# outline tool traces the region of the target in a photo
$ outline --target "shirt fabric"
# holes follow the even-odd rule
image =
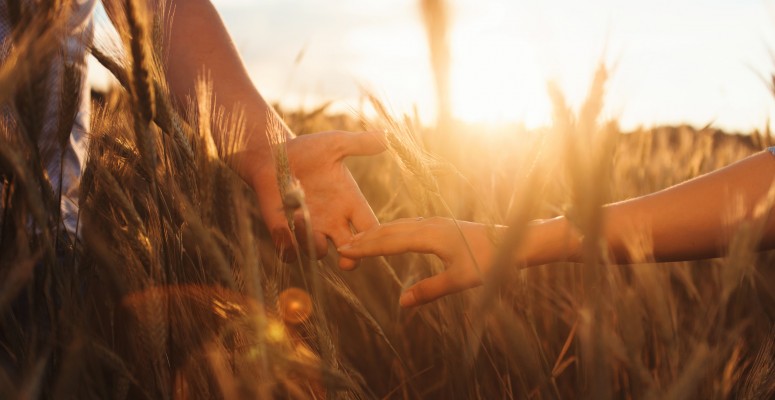
[[[72,0],[73,9],[68,22],[68,34],[63,44],[63,51],[55,57],[48,69],[47,84],[52,95],[47,104],[43,104],[45,118],[42,131],[37,144],[42,157],[42,161],[51,182],[55,194],[62,193],[60,207],[65,228],[72,235],[76,234],[80,178],[85,165],[87,142],[87,134],[90,118],[90,94],[87,78],[87,46],[92,41],[94,31],[93,16],[96,0]],[[59,152],[56,137],[58,110],[61,103],[63,70],[66,63],[80,69],[81,81],[81,93],[79,106],[69,140],[63,153]],[[11,25],[6,1],[0,1],[0,41],[3,49],[7,49],[10,44]]]

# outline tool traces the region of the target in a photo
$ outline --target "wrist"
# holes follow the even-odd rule
[[[271,154],[267,152],[252,150],[243,150],[234,154],[230,164],[233,170],[252,188],[256,189],[270,177],[274,177],[276,174],[273,160]]]
[[[256,189],[268,175],[274,182],[276,174],[275,146],[284,146],[286,151],[295,137],[283,121],[263,100],[257,92],[258,99],[248,104],[254,104],[253,108],[246,110],[245,115],[245,122],[246,130],[244,135],[231,144],[235,149],[235,171],[247,182]]]
[[[580,261],[583,237],[577,228],[565,216],[561,216],[556,218],[532,221],[528,226],[525,240],[521,248],[524,249],[521,259],[525,262],[526,266],[533,266],[565,261],[576,262]]]

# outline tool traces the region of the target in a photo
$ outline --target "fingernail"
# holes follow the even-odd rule
[[[349,243],[337,248],[337,251],[341,252],[341,251],[350,249],[351,247],[352,249],[352,244]]]
[[[415,296],[413,292],[414,291],[408,291],[400,295],[399,301],[399,305],[402,307],[409,307],[415,304]]]

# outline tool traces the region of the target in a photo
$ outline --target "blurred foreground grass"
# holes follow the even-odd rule
[[[82,239],[76,244],[60,230],[55,196],[37,162],[39,155],[30,138],[42,111],[28,106],[36,89],[32,65],[6,63],[0,70],[0,100],[12,110],[0,127],[0,176],[4,183],[0,254],[0,398],[8,398],[558,398],[768,398],[775,395],[773,254],[751,252],[754,237],[747,229],[729,233],[736,239],[728,257],[691,263],[650,264],[648,243],[640,243],[644,263],[632,266],[611,266],[603,253],[583,264],[559,263],[521,271],[514,269],[493,289],[470,290],[410,311],[397,308],[400,289],[443,267],[432,256],[408,255],[364,260],[355,272],[339,272],[333,252],[321,262],[280,263],[262,224],[252,191],[228,168],[229,157],[211,147],[212,135],[240,130],[239,118],[212,112],[205,81],[188,110],[173,108],[163,75],[153,66],[160,53],[119,62],[94,49],[128,89],[112,92],[95,108],[87,169],[82,180],[81,217]],[[519,206],[534,205],[533,219],[571,212],[589,222],[587,240],[595,230],[595,212],[603,203],[652,192],[728,164],[773,144],[768,132],[735,137],[710,129],[663,127],[626,133],[597,116],[604,98],[605,68],[601,68],[582,109],[570,111],[557,91],[553,92],[554,126],[535,131],[504,127],[505,135],[485,135],[481,127],[454,125],[434,135],[411,119],[381,113],[373,119],[313,112],[286,112],[286,121],[294,131],[385,129],[398,147],[380,156],[348,160],[350,168],[381,222],[403,217],[439,215],[504,224]],[[24,40],[14,51],[48,54]],[[496,299],[484,311],[477,307],[484,293]],[[126,37],[127,55],[144,48]],[[314,278],[322,283],[318,289],[304,286]]]

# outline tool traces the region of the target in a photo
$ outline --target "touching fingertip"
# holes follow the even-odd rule
[[[416,300],[415,295],[413,291],[409,290],[409,291],[402,293],[399,299],[399,305],[404,308],[411,307],[415,305],[416,305]]]
[[[356,267],[356,263],[354,260],[346,258],[340,257],[339,261],[339,265],[340,269],[350,271],[348,270],[352,270]]]

